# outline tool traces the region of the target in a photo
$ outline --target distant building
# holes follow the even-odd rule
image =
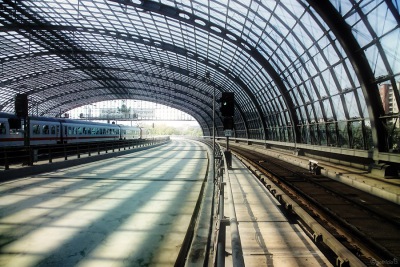
[[[400,115],[399,113],[399,109],[398,104],[395,97],[393,87],[391,84],[381,84],[379,88],[380,95],[385,113],[385,114],[389,114]],[[400,125],[400,118],[397,119],[397,121],[394,117],[393,119],[389,120],[389,122],[395,123],[398,128]],[[400,82],[397,82],[397,89],[399,90],[400,86]]]

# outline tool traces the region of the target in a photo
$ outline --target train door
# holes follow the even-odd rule
[[[61,143],[66,144],[68,139],[68,127],[66,125],[62,124],[61,131],[61,135],[62,135],[61,139]]]
[[[63,123],[60,122],[59,125],[58,124],[56,128],[57,134],[57,144],[63,144],[64,142],[64,134],[65,132]]]

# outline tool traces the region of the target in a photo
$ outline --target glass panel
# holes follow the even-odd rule
[[[387,70],[386,69],[381,55],[379,52],[378,48],[376,46],[372,46],[365,49],[364,50],[365,54],[371,66],[371,68],[374,73],[375,77],[383,76],[387,74]]]
[[[301,143],[308,144],[312,143],[311,142],[309,132],[310,134],[309,127],[307,125],[303,125],[300,127],[301,139]]]
[[[327,125],[327,145],[330,146],[337,146],[337,139],[336,128],[336,124],[334,123],[330,123],[328,124]]]
[[[399,28],[396,30],[391,32],[383,37],[380,41],[387,58],[389,63],[391,67],[392,73],[396,74],[400,73],[400,61],[399,57],[400,53],[400,30]],[[400,79],[398,78],[397,79],[398,82]]]
[[[334,118],[334,116],[332,112],[331,104],[329,100],[330,99],[326,99],[322,101],[323,106],[325,113],[326,118],[329,119]],[[332,102],[335,103],[335,99],[336,101],[338,97],[337,96],[333,96],[335,97],[332,97]]]
[[[339,147],[341,147],[345,148],[349,147],[349,141],[348,130],[348,126],[346,121],[340,121],[342,122],[338,122],[338,130],[339,134],[338,143]]]
[[[352,121],[354,122],[350,122],[351,132],[352,139],[351,142],[351,147],[355,149],[364,149],[363,127],[363,125],[362,121]]]
[[[318,125],[319,129],[320,143],[320,145],[327,145],[327,140],[326,125],[324,124],[320,124]]]
[[[340,121],[343,120],[347,120],[347,117],[345,113],[343,108],[343,104],[341,99],[340,96],[334,96],[336,97],[332,97],[333,105],[333,110],[335,111],[336,119],[336,120]],[[351,92],[347,94],[344,95],[345,99],[349,98],[353,95]],[[350,107],[348,104],[347,107],[351,108],[355,108],[354,107]],[[355,106],[356,106],[354,103],[352,104]],[[348,95],[349,94],[349,96],[345,96]]]
[[[360,118],[360,114],[358,108],[358,106],[354,92],[350,92],[346,94],[344,94],[344,98],[346,101],[347,108],[349,113],[349,118],[353,118],[352,119],[356,118]]]
[[[367,15],[368,20],[373,30],[377,36],[381,36],[395,28],[399,26],[392,14],[388,9],[387,5],[383,2],[380,2],[380,5],[376,6],[379,1],[373,1],[366,5],[362,5],[363,13]]]
[[[318,126],[316,124],[312,124],[309,129],[310,131],[310,139],[312,140],[310,140],[312,145],[319,145],[318,130]]]

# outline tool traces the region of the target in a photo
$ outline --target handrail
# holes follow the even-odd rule
[[[10,169],[10,165],[14,165],[22,163],[31,166],[37,161],[47,161],[52,164],[54,158],[63,158],[68,161],[68,157],[73,156],[79,158],[84,154],[92,157],[92,153],[97,153],[98,156],[102,150],[105,153],[117,151],[129,149],[132,147],[140,147],[164,142],[169,140],[168,136],[167,138],[154,138],[143,140],[134,139],[130,140],[120,140],[112,142],[102,142],[82,143],[47,145],[23,147],[4,147],[0,148],[0,166],[6,171]]]

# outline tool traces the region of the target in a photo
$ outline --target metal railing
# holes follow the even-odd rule
[[[79,158],[83,155],[91,156],[94,154],[98,155],[106,153],[113,152],[158,144],[168,141],[170,137],[164,137],[160,138],[140,139],[122,140],[106,142],[77,143],[73,144],[44,145],[40,146],[4,147],[0,149],[0,166],[3,166],[4,170],[9,170],[12,165],[21,164],[31,166],[36,162],[41,161],[47,161],[51,164],[54,159],[61,159],[68,160],[69,157]]]

